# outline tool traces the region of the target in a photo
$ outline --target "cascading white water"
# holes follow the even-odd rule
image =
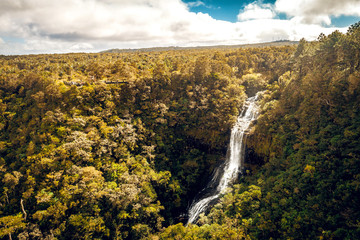
[[[205,211],[211,201],[212,201],[220,196],[220,194],[224,194],[229,184],[236,179],[240,171],[242,171],[244,159],[244,149],[245,151],[244,136],[245,132],[249,129],[251,122],[256,119],[258,114],[258,108],[257,101],[259,94],[259,92],[256,96],[248,98],[245,103],[245,108],[239,116],[236,123],[232,129],[231,133],[230,142],[228,150],[228,154],[224,166],[223,173],[218,184],[216,188],[210,196],[205,197],[201,198],[197,201],[194,201],[190,207],[188,213],[188,224],[192,223],[198,218],[199,214]],[[212,185],[211,182],[217,182],[218,177],[215,173],[209,185]]]

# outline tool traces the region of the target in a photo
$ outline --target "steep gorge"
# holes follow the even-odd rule
[[[150,239],[184,239],[197,237],[201,239],[355,239],[359,236],[360,206],[359,180],[360,84],[359,61],[360,31],[358,25],[353,26],[346,34],[335,32],[327,36],[322,35],[314,42],[300,41],[299,46],[264,47],[243,49],[205,49],[143,53],[0,56],[0,237],[16,239]],[[230,185],[229,191],[219,191],[220,199],[193,224],[183,225],[187,221],[178,217],[185,213],[194,198],[207,184],[215,168],[225,162],[226,150],[232,128],[248,97],[260,90],[265,90],[259,104],[259,116],[249,134],[246,153],[252,158],[245,162],[244,176]]]

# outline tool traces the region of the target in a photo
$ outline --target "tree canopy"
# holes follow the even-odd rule
[[[297,46],[286,46],[249,48],[201,49],[145,52],[11,56],[0,56],[0,238],[19,239],[320,239],[355,239],[360,235],[359,163],[360,116],[359,112],[360,64],[360,29],[358,23],[351,26],[346,34],[335,32],[327,36],[322,34],[317,41],[309,42],[302,38]],[[186,210],[193,198],[207,183],[213,171],[225,159],[230,130],[243,106],[245,99],[261,90],[266,90],[261,102],[261,114],[249,134],[247,144],[246,174],[206,213],[202,215],[197,223],[184,226]]]

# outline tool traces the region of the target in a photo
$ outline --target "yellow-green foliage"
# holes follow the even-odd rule
[[[208,215],[200,218],[199,224],[215,225],[230,221],[235,222],[253,239],[358,239],[360,235],[360,125],[360,66],[359,62],[360,50],[360,31],[359,23],[352,26],[345,35],[337,31],[327,36],[320,35],[318,41],[308,42],[301,40],[297,49],[290,60],[290,68],[280,74],[278,79],[269,83],[261,103],[261,114],[247,141],[248,162],[252,163],[252,174],[244,178],[241,185],[235,185],[230,193],[226,194],[217,205],[213,207]],[[247,74],[243,77],[249,79]]]
[[[131,239],[146,238],[161,230],[163,226],[176,222],[176,218],[186,207],[191,198],[204,186],[214,167],[224,159],[229,132],[247,96],[246,92],[263,89],[282,73],[294,47],[286,46],[256,49],[198,50],[110,54],[73,54],[17,56],[0,56],[0,188],[1,236],[12,234],[12,238],[101,239]],[[190,236],[236,239],[241,236],[248,237],[236,221],[228,225],[224,223],[202,227],[192,226]]]

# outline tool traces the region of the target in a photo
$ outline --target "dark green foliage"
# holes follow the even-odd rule
[[[244,185],[255,184],[261,191],[261,197],[251,200],[253,207],[246,205],[246,200],[242,200],[242,195],[252,193],[248,189],[235,187],[230,194],[225,195],[220,206],[213,208],[207,218],[208,223],[219,224],[225,216],[247,222],[241,226],[255,239],[358,239],[360,231],[360,184],[359,180],[360,172],[360,113],[359,108],[360,74],[358,66],[359,28],[352,26],[346,35],[336,31],[328,36],[321,35],[318,42],[301,41],[291,61],[292,68],[269,86],[268,95],[264,95],[262,113],[248,142],[248,147],[252,149],[252,154],[263,159],[262,166],[251,166],[254,174],[243,179]],[[238,202],[243,205],[237,207]],[[231,205],[233,210],[228,210]]]
[[[316,42],[300,41],[298,47],[274,47],[239,49],[195,50],[109,54],[76,54],[0,57],[0,210],[1,237],[24,239],[144,239],[149,238],[174,239],[356,239],[360,233],[359,177],[360,139],[359,91],[360,85],[360,31],[357,23],[351,26],[346,34],[335,32],[327,36],[321,34]],[[200,216],[199,225],[183,226],[179,217],[192,199],[206,184],[214,168],[224,160],[230,130],[246,97],[267,88],[263,97],[261,114],[248,139],[249,156],[255,157],[247,165],[247,176],[232,188],[208,214]]]
[[[276,62],[282,62],[289,57],[293,47],[280,47],[261,50],[200,50],[165,52],[119,54],[81,54],[14,56],[0,58],[0,209],[1,237],[25,239],[147,239],[167,225],[178,222],[177,217],[184,211],[194,195],[204,186],[214,167],[224,159],[229,132],[246,98],[245,92],[256,84],[256,89],[264,88],[271,79],[267,70],[269,64],[276,69]],[[243,233],[232,224],[228,233],[223,232],[229,227],[222,225],[215,225],[208,228],[194,228],[194,233],[204,237],[213,235],[234,238]],[[254,74],[262,83],[246,81],[240,77],[244,74]],[[277,61],[271,54],[282,56]],[[247,59],[243,64],[240,59]]]

